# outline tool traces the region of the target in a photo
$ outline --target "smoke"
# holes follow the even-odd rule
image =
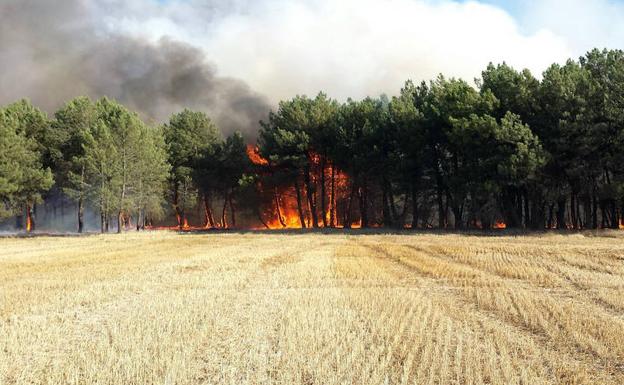
[[[566,37],[553,33],[547,26],[525,29],[512,14],[486,1],[442,0],[233,0],[126,0],[123,9],[104,16],[102,23],[105,28],[156,41],[163,36],[173,36],[179,40],[189,42],[209,53],[221,72],[246,81],[252,88],[261,90],[274,102],[300,94],[314,95],[321,90],[342,101],[350,97],[357,99],[382,94],[396,94],[407,79],[428,81],[441,73],[470,81],[481,74],[489,62],[505,62],[519,69],[528,68],[537,76],[554,62],[564,62],[574,53]],[[121,0],[99,0],[105,3],[117,3]]]
[[[48,1],[44,0],[3,0],[0,6],[0,105],[25,97],[48,112],[52,112],[69,99],[81,95],[97,98],[104,96],[114,98],[140,113],[146,119],[158,122],[166,121],[171,114],[186,107],[207,112],[225,134],[240,130],[250,141],[255,138],[259,120],[264,118],[271,107],[266,97],[254,91],[244,82],[235,78],[218,76],[215,66],[208,61],[203,51],[191,45],[164,37],[155,42],[135,36],[108,32],[99,27],[101,11],[96,3],[85,0]]]

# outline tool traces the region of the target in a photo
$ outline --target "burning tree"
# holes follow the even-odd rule
[[[335,148],[335,144],[338,104],[322,93],[313,99],[298,97],[286,102],[281,102],[277,111],[269,115],[268,121],[262,123],[259,142],[259,153],[255,163],[262,165],[266,163],[271,183],[267,183],[274,197],[274,211],[279,223],[284,227],[295,227],[295,216],[298,220],[298,227],[319,227],[319,223],[326,227],[335,225],[335,193],[336,171],[335,165],[330,160]]]
[[[370,151],[375,139],[368,132],[376,129],[380,116],[368,114],[375,109],[375,102],[369,101],[362,110],[354,101],[351,105],[357,108],[340,108],[339,104],[322,93],[315,98],[299,97],[280,103],[277,111],[270,114],[267,122],[263,122],[259,140],[258,153],[251,152],[250,158],[266,169],[263,181],[264,194],[274,194],[273,207],[274,223],[286,227],[327,227],[361,225],[368,226],[367,212],[368,181],[373,172],[375,151]],[[358,199],[360,219],[353,221],[354,203]]]

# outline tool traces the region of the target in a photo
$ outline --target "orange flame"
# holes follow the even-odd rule
[[[186,218],[182,221],[182,226],[181,230],[179,225],[169,226],[149,226],[151,225],[145,226],[146,231],[147,230],[158,230],[181,231],[200,231],[205,230],[210,227],[198,226],[191,226]]]
[[[301,183],[301,214],[297,201],[297,193],[294,186],[280,186],[265,192],[274,194],[271,208],[264,216],[270,218],[265,224],[271,229],[296,228],[302,228],[302,216],[306,227],[313,227],[310,199],[315,202],[315,214],[318,218],[318,226],[323,226],[322,213],[325,212],[325,224],[330,227],[341,227],[345,225],[339,223],[343,213],[338,213],[338,206],[341,202],[343,211],[345,206],[344,202],[349,199],[352,187],[347,174],[335,168],[332,162],[327,161],[318,153],[311,151],[307,154],[309,165],[309,174],[310,182],[315,188],[315,196],[311,199],[307,195],[307,188]],[[246,153],[252,163],[259,166],[266,166],[270,164],[268,160],[260,155],[258,146],[247,145]],[[361,219],[355,218],[350,228],[358,228],[362,226]],[[318,195],[324,190],[325,194],[324,199]],[[258,188],[262,190],[262,184],[258,181]],[[319,185],[324,181],[324,186]],[[320,206],[323,202],[325,207]],[[271,173],[267,168],[266,172]]]
[[[623,217],[620,221],[619,225],[619,229],[622,230],[624,230],[624,219]]]
[[[502,221],[497,221],[493,227],[495,228],[493,229],[506,229],[507,227],[506,223]]]
[[[264,158],[260,155],[258,146],[254,146],[250,144],[248,144],[246,150],[247,154],[249,158],[252,162],[253,163],[257,165],[268,165],[268,160]]]
[[[32,230],[32,222],[30,214],[29,213],[26,217],[26,230],[27,232],[31,232]]]
[[[301,228],[301,221],[300,219],[296,201],[294,188],[288,188],[279,193],[276,192],[275,205],[271,220],[266,223],[271,229],[294,228]]]

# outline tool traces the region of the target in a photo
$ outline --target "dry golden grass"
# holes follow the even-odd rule
[[[506,237],[483,237],[458,235],[236,234],[182,235],[162,232],[69,238],[0,239],[0,384],[473,384],[624,384],[624,238],[618,233],[605,233],[610,236],[557,235]]]

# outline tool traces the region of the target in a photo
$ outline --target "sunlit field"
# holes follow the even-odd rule
[[[503,237],[442,234],[310,234],[284,233],[178,234],[170,232],[60,238],[0,238],[0,384],[498,384],[624,384],[624,238],[620,232],[589,234]]]

